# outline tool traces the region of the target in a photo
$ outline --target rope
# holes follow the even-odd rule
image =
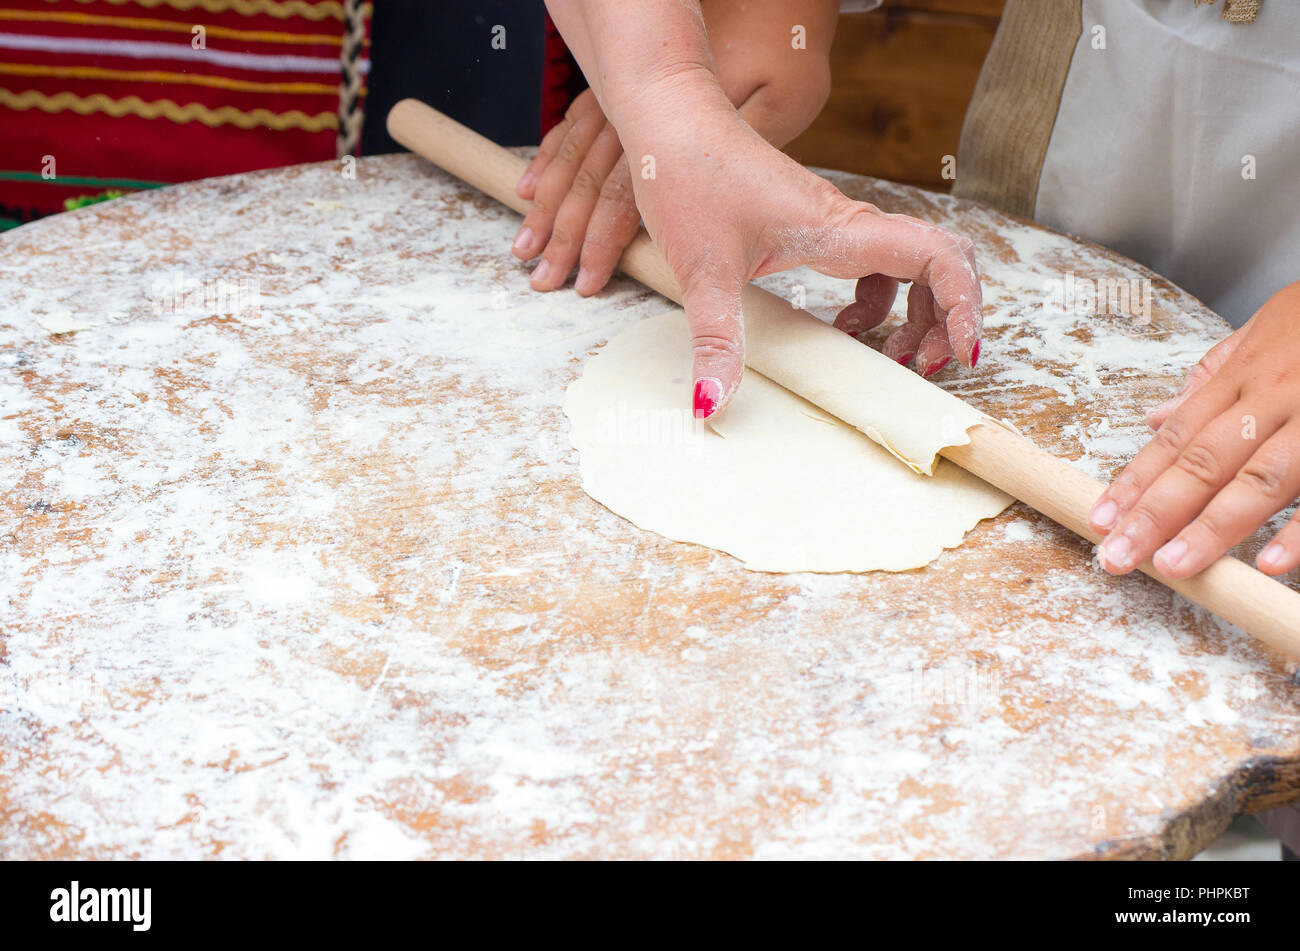
[[[364,4],[359,0],[344,0],[345,31],[340,55],[341,71],[339,90],[338,131],[336,143],[336,153],[338,158],[354,154],[359,144],[365,114],[361,104],[363,77],[360,67],[366,32],[366,17],[369,11],[369,4]]]

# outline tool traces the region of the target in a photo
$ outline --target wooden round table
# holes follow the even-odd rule
[[[1190,857],[1239,814],[1300,795],[1300,694],[1288,663],[1145,577],[1109,578],[1085,542],[1017,504],[923,570],[895,574],[779,575],[746,571],[730,556],[641,532],[582,493],[560,403],[585,358],[627,324],[672,306],[624,278],[595,299],[533,293],[509,251],[514,215],[409,155],[361,159],[354,174],[328,163],[204,181],[105,203],[15,229],[0,248],[0,857]],[[938,382],[1097,476],[1111,475],[1147,438],[1142,411],[1171,392],[1226,326],[1191,296],[1113,253],[947,197],[832,173],[847,193],[954,227],[976,239],[985,280],[989,336],[977,371],[944,371]],[[850,285],[798,270],[762,282],[828,319],[851,294]],[[1153,296],[1110,316],[1078,289],[1119,279]]]

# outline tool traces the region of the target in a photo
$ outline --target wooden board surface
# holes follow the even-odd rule
[[[865,576],[749,573],[727,555],[646,535],[582,494],[560,404],[583,359],[626,325],[669,305],[626,280],[594,299],[532,293],[508,249],[515,217],[409,155],[361,160],[355,181],[324,164],[188,184],[60,215],[4,236],[0,275],[0,849],[3,857],[599,857],[1186,857],[1212,840],[1234,815],[1300,794],[1300,694],[1287,664],[1147,579],[1105,576],[1081,540],[1017,505],[923,571]],[[986,354],[976,372],[944,371],[941,383],[1096,475],[1110,475],[1146,438],[1141,416],[1226,329],[1199,302],[1116,255],[941,196],[836,174],[846,192],[962,229],[979,245],[988,305]],[[1049,280],[1146,280],[1154,297],[1149,315],[1043,306]],[[763,282],[829,319],[852,288],[799,270]],[[72,319],[93,325],[74,335],[47,331]]]
[[[786,149],[798,161],[948,191],[953,181],[945,176],[945,156],[956,156],[964,116],[1001,15],[1004,0],[888,0],[881,9],[839,19],[831,54],[832,89],[826,106],[811,126]]]

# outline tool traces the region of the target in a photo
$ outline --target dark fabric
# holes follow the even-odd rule
[[[368,154],[403,151],[388,135],[383,118],[397,101],[409,97],[421,100],[501,145],[536,145],[540,139],[541,82],[546,32],[544,0],[382,0],[374,5],[371,26],[371,69],[366,122],[362,136],[362,152]],[[493,27],[505,27],[505,49],[493,49]]]

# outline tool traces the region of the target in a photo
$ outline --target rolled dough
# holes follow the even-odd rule
[[[717,421],[699,422],[690,415],[691,359],[688,327],[681,309],[634,324],[586,362],[582,375],[568,387],[564,409],[570,421],[570,440],[579,453],[583,488],[590,496],[642,528],[675,540],[705,545],[737,556],[749,569],[778,572],[900,571],[920,567],[961,542],[969,528],[1005,509],[1011,498],[946,460],[938,459],[931,476],[918,474],[862,433],[749,368],[729,408]],[[892,430],[926,429],[924,410],[897,403],[887,409]]]

